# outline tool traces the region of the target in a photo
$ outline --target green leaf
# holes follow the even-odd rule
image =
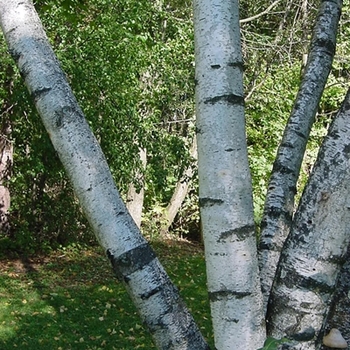
[[[284,343],[288,341],[288,338],[276,339],[272,337],[269,337],[265,340],[263,348],[257,349],[260,350],[277,350],[277,349],[279,345]]]

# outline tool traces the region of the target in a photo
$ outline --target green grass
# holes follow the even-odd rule
[[[28,259],[1,259],[0,290],[0,350],[23,349],[27,350],[50,349],[54,350],[105,349],[155,349],[150,336],[142,324],[131,301],[124,288],[114,277],[109,263],[99,248],[78,249],[74,248],[60,251],[44,257]],[[173,281],[178,287],[187,305],[191,310],[204,336],[211,341],[211,324],[209,314],[209,306],[205,284],[205,269],[203,253],[199,248],[185,242],[154,242],[154,247]]]

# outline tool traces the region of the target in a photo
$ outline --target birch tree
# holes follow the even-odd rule
[[[101,149],[74,97],[63,72],[50,46],[32,2],[28,0],[0,0],[0,18],[1,26],[11,54],[14,59],[32,97],[53,144],[75,189],[76,194],[97,237],[111,262],[118,279],[124,283],[144,322],[150,330],[159,349],[209,349],[175,288],[147,242],[141,235],[120,197]]]

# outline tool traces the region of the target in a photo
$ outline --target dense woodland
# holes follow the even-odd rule
[[[196,168],[196,158],[191,156],[194,134],[194,64],[192,10],[190,1],[120,1],[111,3],[104,1],[67,1],[35,1],[36,8],[45,26],[47,33],[78,100],[106,155],[116,181],[125,199],[132,183],[139,192],[142,186],[145,190],[143,206],[142,230],[148,237],[167,231],[178,236],[200,240]],[[75,242],[89,242],[93,240],[61,165],[17,71],[6,53],[6,44],[1,44],[1,119],[3,147],[13,147],[13,163],[8,163],[2,177],[2,184],[10,189],[11,204],[6,224],[1,233],[2,245],[20,251],[49,249]],[[254,4],[241,1],[241,30],[245,69],[245,95],[249,156],[253,179],[256,222],[261,219],[267,183],[275,154],[298,87],[307,52],[318,3],[310,1],[279,1]],[[315,158],[316,152],[326,128],[345,94],[349,71],[347,58],[348,9],[345,5],[340,27],[336,58],[319,110],[304,162],[300,184],[302,186]],[[167,220],[167,207],[179,182],[187,182],[189,178],[185,171],[192,167],[187,195],[169,228]],[[139,154],[140,148],[147,151],[147,166],[142,165]]]

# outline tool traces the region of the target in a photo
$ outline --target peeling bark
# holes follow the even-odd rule
[[[0,128],[0,232],[7,234],[10,230],[9,211],[11,203],[11,198],[9,189],[6,182],[9,181],[11,177],[13,164],[13,143],[10,138],[12,130],[11,115],[12,115],[14,106],[5,101],[1,107],[0,120],[1,125]],[[13,84],[13,78],[14,72],[12,66],[8,65],[6,72],[6,77],[3,83],[3,87],[6,92],[8,97],[12,96]]]

